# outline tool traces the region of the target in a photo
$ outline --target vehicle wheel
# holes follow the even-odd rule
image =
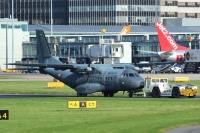
[[[129,92],[129,95],[127,96],[132,97],[133,96],[133,92]]]
[[[179,73],[181,73],[181,70],[178,70]]]
[[[108,97],[108,92],[104,92],[104,97]]]
[[[112,93],[111,91],[108,95],[110,96],[108,97],[113,97],[114,95],[113,91]]]
[[[158,87],[154,87],[152,93],[153,97],[156,98],[160,98],[161,96],[161,95],[160,91]]]
[[[177,88],[173,88],[172,93],[172,97],[175,98],[180,98],[180,93],[179,88],[175,87]]]
[[[194,96],[188,96],[188,98],[193,98],[197,95],[192,95]]]

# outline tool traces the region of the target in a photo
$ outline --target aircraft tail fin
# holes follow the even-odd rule
[[[36,30],[37,44],[37,48],[38,62],[41,63],[51,64],[58,63],[62,63],[59,60],[51,55],[51,52],[49,47],[45,36],[44,31],[40,30]]]
[[[160,43],[161,51],[165,51],[176,50],[189,50],[190,48],[185,47],[178,44],[177,44],[173,38],[162,23],[163,22],[156,22],[155,24],[158,35],[158,38]]]
[[[124,25],[124,27],[120,33],[120,35],[122,35],[129,34],[131,29],[131,26],[126,25],[125,27]]]

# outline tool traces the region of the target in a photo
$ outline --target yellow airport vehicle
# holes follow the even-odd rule
[[[179,98],[181,96],[186,96],[190,98],[194,98],[198,93],[198,87],[194,85],[188,84],[168,84],[168,78],[145,78],[144,96],[151,96],[155,98],[158,98],[166,96],[166,97]]]

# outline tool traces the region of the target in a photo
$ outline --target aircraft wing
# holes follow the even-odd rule
[[[58,68],[63,69],[72,69],[77,67],[75,65],[61,64],[42,64],[44,63],[40,64],[41,63],[37,64],[33,64],[19,63],[9,63],[6,65],[12,65],[21,66],[25,66],[38,67],[49,68],[47,67],[51,68],[55,68],[60,69]]]
[[[178,63],[176,62],[150,62],[148,63],[136,63],[133,65],[140,67],[153,66],[158,65],[171,64]]]
[[[65,70],[70,69],[71,71],[79,73],[93,71],[91,70],[96,68],[90,67],[89,67],[86,65],[81,66],[80,64],[79,66],[76,64],[45,64],[41,63],[37,64],[33,64],[17,63],[9,63],[6,65],[12,65],[21,66],[25,66],[38,67],[37,71],[38,70],[45,68],[53,68],[57,70]],[[22,70],[22,68],[13,68],[16,70]],[[27,68],[23,68],[24,70],[28,70]],[[35,68],[34,70],[36,70]]]
[[[148,51],[138,50],[136,51],[142,52],[155,54],[158,54],[158,52]]]
[[[173,55],[175,51],[173,50],[169,50],[171,51],[161,52],[160,55],[164,54],[165,55],[169,55],[167,56],[172,55]]]
[[[158,52],[148,51],[138,50],[136,51],[147,53],[158,54],[159,55],[163,54],[166,55],[170,55],[174,54],[174,50],[167,51],[163,52]]]

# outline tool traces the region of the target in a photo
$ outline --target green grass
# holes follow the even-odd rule
[[[51,132],[60,133],[98,133],[132,133],[164,133],[170,129],[192,125],[200,125],[200,99],[180,98],[181,99],[165,98],[128,98],[126,93],[124,94],[127,98],[117,97],[123,95],[122,92],[116,94],[116,97],[111,98],[105,98],[99,93],[95,93],[92,95],[100,95],[103,97],[79,97],[51,98],[0,98],[0,109],[8,109],[10,112],[10,120],[6,121],[0,121],[0,130],[5,133],[53,133]],[[17,94],[77,94],[74,90],[66,86],[62,89],[51,89],[47,88],[47,81],[0,81],[0,90],[1,94],[10,94],[8,93]],[[67,100],[97,100],[97,109],[67,109]],[[200,87],[199,81],[192,81],[188,82],[181,82],[184,83],[194,84]],[[171,80],[170,83],[174,83]]]
[[[63,88],[59,88],[55,89],[47,88],[47,82],[49,81],[0,81],[0,93],[3,94],[74,94],[72,95],[76,94],[75,90],[71,89],[70,87],[66,86]],[[193,84],[198,86],[199,89],[200,87],[200,82],[197,80],[192,80],[189,82],[180,82],[176,83],[172,81],[169,81],[170,84]],[[119,96],[123,95],[124,92],[119,92],[114,95]],[[93,93],[95,94],[90,94],[93,95],[103,95],[100,93]],[[127,95],[127,93],[124,94],[125,95]]]
[[[10,113],[10,120],[6,121],[0,121],[0,129],[5,133],[53,133],[51,132],[59,133],[63,132],[76,133],[122,133],[165,133],[167,130],[178,127],[182,127],[188,125],[200,125],[200,111],[199,113],[200,108],[199,99],[181,99],[163,98],[159,99],[147,98],[100,98],[96,97],[78,98],[71,98],[38,98],[4,99],[0,99],[0,109],[9,109]],[[97,109],[67,109],[67,100],[97,100]]]
[[[0,90],[1,94],[76,94],[74,90],[67,86],[66,86],[63,88],[58,88],[54,89],[50,88],[47,88],[47,82],[49,81],[0,81]]]

